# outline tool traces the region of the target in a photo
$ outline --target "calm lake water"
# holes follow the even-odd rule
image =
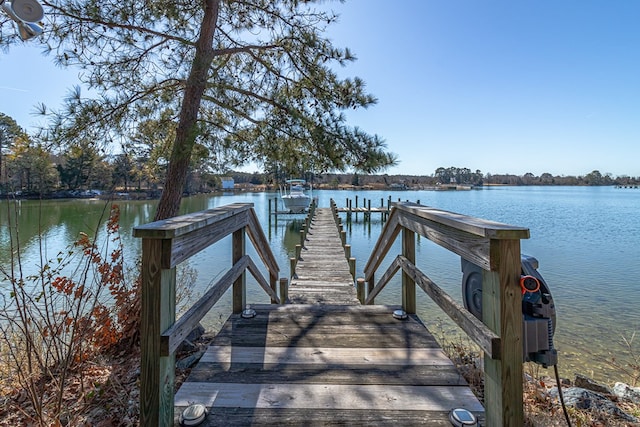
[[[614,354],[621,364],[631,361],[625,355],[622,337],[630,338],[634,332],[640,333],[640,190],[605,187],[494,187],[471,191],[313,191],[321,207],[328,207],[331,197],[342,207],[348,198],[369,199],[375,208],[388,198],[415,201],[434,207],[529,228],[532,238],[522,241],[522,252],[538,259],[541,273],[550,287],[556,304],[558,318],[555,343],[560,353],[559,367],[563,375],[570,376],[579,371],[598,379],[627,380],[605,361]],[[49,260],[68,247],[81,231],[92,235],[105,207],[104,202],[96,200],[0,202],[0,265],[7,269],[11,260],[10,232],[19,236],[23,273],[27,275],[36,272],[43,252]],[[282,277],[288,275],[288,259],[294,252],[303,215],[287,215],[269,221],[268,201],[276,197],[275,193],[242,193],[225,195],[203,195],[183,199],[183,213],[194,212],[235,202],[252,202],[279,263]],[[458,257],[422,238],[418,240],[417,265],[438,284],[460,301],[462,274]],[[194,294],[200,294],[231,266],[230,239],[226,239],[192,258],[187,267],[197,273]],[[129,262],[133,263],[139,253],[140,241],[131,237],[132,227],[148,222],[153,217],[156,201],[120,201],[122,234]],[[352,222],[347,229],[359,277],[383,225],[377,214],[371,222],[364,223],[362,216]],[[445,316],[424,294],[419,296],[419,313],[428,326],[436,327]],[[230,310],[230,296],[226,295],[207,319],[209,329],[217,327]],[[398,274],[396,280],[377,298],[376,303],[399,304],[401,300],[399,285],[400,279]],[[248,299],[249,303],[268,302],[264,292],[249,278]],[[8,210],[18,214],[17,226],[8,214]],[[636,352],[640,350],[639,338],[634,343]],[[397,243],[393,256],[401,251]],[[7,283],[0,282],[0,294]],[[248,242],[249,254],[255,253]]]

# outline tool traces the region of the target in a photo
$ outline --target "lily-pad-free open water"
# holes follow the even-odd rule
[[[331,197],[342,207],[348,199],[370,200],[373,208],[388,200],[408,200],[437,208],[529,228],[531,237],[521,242],[522,252],[539,260],[539,270],[550,287],[556,304],[557,320],[555,343],[560,355],[559,365],[562,375],[571,377],[576,371],[604,381],[631,381],[622,370],[635,362],[624,338],[629,342],[635,332],[639,335],[631,343],[632,351],[640,355],[640,189],[605,187],[492,187],[468,191],[313,191],[321,207],[328,207]],[[16,232],[19,240],[23,274],[28,275],[38,271],[42,250],[49,259],[70,245],[81,231],[92,234],[104,208],[104,200],[59,200],[0,202],[0,263],[5,269],[11,264],[11,241],[15,252]],[[219,195],[199,195],[183,199],[183,213],[194,212],[235,202],[252,202],[280,265],[282,278],[288,274],[289,257],[293,255],[303,215],[283,215],[269,218],[269,200],[275,208],[277,193],[230,193]],[[460,258],[420,237],[417,241],[417,266],[455,298],[461,301],[461,271]],[[230,240],[226,239],[193,257],[187,267],[195,274],[193,295],[200,294],[230,267]],[[140,250],[140,241],[130,236],[132,227],[151,221],[157,201],[117,201],[121,208],[121,231],[128,261],[133,264]],[[380,216],[375,214],[369,223],[361,215],[347,226],[347,237],[357,261],[358,276],[362,276],[362,270],[383,226]],[[447,317],[419,290],[419,313],[429,328],[448,334],[451,330],[446,321],[442,327],[440,320]],[[389,304],[400,304],[400,279],[398,275],[375,302]],[[215,328],[230,310],[230,296],[226,295],[207,319],[209,328]],[[248,283],[248,303],[268,302],[262,290],[249,278]],[[0,293],[6,297],[7,282],[0,280]],[[390,258],[401,252],[397,243]],[[255,253],[248,243],[250,255]]]

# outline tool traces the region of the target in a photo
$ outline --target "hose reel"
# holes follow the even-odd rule
[[[545,367],[557,365],[557,352],[553,344],[553,336],[555,332],[556,320],[555,305],[549,288],[537,269],[539,264],[536,258],[521,254],[521,273],[520,284],[522,295],[523,345],[523,351],[524,361],[529,361],[537,363]],[[461,265],[463,274],[462,283],[462,295],[465,308],[482,321],[482,268],[465,259],[461,259]]]

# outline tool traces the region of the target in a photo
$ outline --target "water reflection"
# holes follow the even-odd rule
[[[561,371],[564,357],[570,357],[565,365],[588,365],[597,375],[610,369],[602,360],[611,352],[620,354],[621,335],[640,331],[640,298],[637,289],[640,284],[640,222],[636,220],[640,207],[639,194],[609,188],[510,187],[478,191],[426,192],[401,192],[402,200],[421,200],[423,204],[447,210],[527,227],[531,230],[531,238],[522,242],[522,251],[540,260],[540,272],[551,287],[558,313],[556,344],[560,351]],[[0,201],[0,265],[6,268],[19,245],[25,274],[32,274],[39,264],[41,249],[51,256],[68,247],[82,231],[93,236],[96,230],[103,232],[100,218],[108,215],[108,204],[100,200],[4,201]],[[274,193],[241,193],[225,195],[206,195],[184,198],[181,213],[195,212],[237,202],[253,204],[281,270],[280,277],[288,276],[289,260],[299,242],[304,215],[284,215],[270,218],[268,206],[278,196]],[[416,264],[447,292],[460,301],[461,275],[459,258],[424,238],[417,238]],[[373,214],[371,221],[364,221],[364,214],[354,215],[352,222],[343,220],[356,262],[357,277],[362,277],[365,264],[384,224],[379,214]],[[231,265],[230,241],[225,239],[194,257],[189,263],[197,272],[197,294],[201,292]],[[157,201],[121,201],[121,232],[127,259],[134,262],[140,252],[140,241],[131,237],[132,227],[152,221]],[[387,201],[387,192],[314,191],[321,207],[327,207],[332,197],[342,207],[347,199],[359,195],[374,201]],[[443,315],[424,294],[419,293],[419,312],[429,326],[434,326]],[[376,302],[396,304],[400,301],[399,278],[382,291]],[[268,296],[249,278],[248,298],[250,302],[268,302]],[[230,297],[225,296],[211,315],[214,324],[230,310]],[[393,259],[385,259],[379,271],[383,272]],[[391,254],[400,253],[400,244],[397,240]],[[255,251],[247,244],[248,253],[256,260]]]

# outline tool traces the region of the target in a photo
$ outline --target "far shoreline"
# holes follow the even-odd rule
[[[313,186],[313,190],[346,191],[388,191],[392,193],[399,193],[407,191],[461,191],[480,190],[484,188],[501,187],[613,187],[617,189],[640,189],[640,184],[605,184],[597,185],[575,184],[571,185],[563,184],[521,184],[499,183],[485,183],[481,185],[465,184],[408,185],[362,185],[340,184],[335,185],[324,183]],[[0,200],[61,200],[70,199],[75,200],[79,199],[92,200],[151,200],[160,199],[162,189],[138,189],[130,190],[118,189],[116,190],[65,190],[42,194],[19,192],[0,194]],[[187,197],[205,194],[220,195],[225,193],[266,192],[278,192],[279,188],[274,185],[242,183],[234,185],[234,188],[216,188],[206,191],[185,192],[182,197]]]

